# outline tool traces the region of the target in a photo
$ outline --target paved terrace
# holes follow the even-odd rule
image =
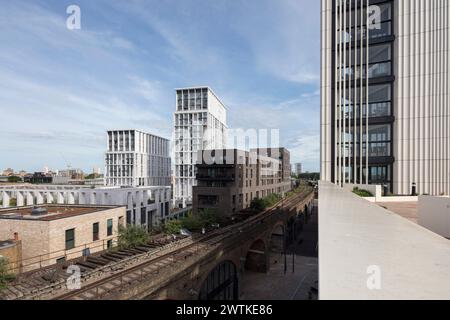
[[[416,224],[420,224],[418,222],[418,202],[379,202],[376,204],[384,208],[401,216],[402,217],[407,219]]]
[[[384,209],[330,183],[321,182],[319,188],[319,292],[321,300],[350,299],[386,300],[435,299],[450,299],[450,241],[423,228],[398,215]],[[369,289],[367,283],[374,279],[368,273],[369,266],[378,266],[380,273],[380,289]]]

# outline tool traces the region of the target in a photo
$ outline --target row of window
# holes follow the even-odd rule
[[[70,250],[75,248],[76,246],[76,230],[74,227],[73,229],[69,229],[65,231],[65,250]],[[92,225],[92,242],[99,241],[100,239],[100,224],[101,223],[97,222]],[[107,237],[109,237],[113,235],[113,219],[108,219],[107,222]],[[119,224],[120,222],[121,218],[120,220],[119,218]],[[112,240],[111,243],[112,245]],[[109,249],[109,244],[108,247]]]
[[[368,91],[368,103],[370,104],[391,101],[392,97],[392,86],[388,83],[389,84],[375,85],[370,85]],[[342,105],[352,105],[355,101],[358,105],[362,99],[364,104],[366,101],[367,93],[366,88],[352,88],[346,88],[344,96],[344,91],[345,90],[341,89],[341,101],[336,101]]]
[[[370,166],[368,171],[364,166],[361,173],[360,166],[357,166],[356,171],[356,176],[357,178],[356,183],[366,183],[366,177],[367,175],[370,184],[389,184],[391,181],[391,165],[382,165],[378,166]],[[343,181],[353,181],[355,172],[353,167],[347,167],[342,170]],[[361,174],[363,179],[360,181]],[[368,172],[368,175],[365,174]]]

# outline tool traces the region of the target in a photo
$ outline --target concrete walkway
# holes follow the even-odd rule
[[[268,274],[264,274],[247,271],[242,277],[241,284],[241,300],[308,300],[310,288],[314,285],[318,278],[318,259],[317,254],[318,228],[317,209],[315,209],[310,221],[305,227],[298,240],[300,242],[295,245],[289,250],[290,254],[286,258],[287,264],[287,270],[285,275],[284,256],[278,256],[278,262],[271,266]],[[295,253],[294,260],[292,253],[293,249]],[[293,259],[294,261],[294,271],[293,268]]]

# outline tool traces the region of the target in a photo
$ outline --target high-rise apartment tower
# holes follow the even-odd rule
[[[225,149],[227,136],[227,111],[225,106],[210,88],[206,87],[196,87],[194,88],[185,88],[176,90],[176,111],[174,115],[174,150],[175,156],[174,161],[175,165],[174,178],[174,202],[179,206],[186,206],[192,204],[192,187],[196,185],[196,174],[197,152],[203,150]]]
[[[384,184],[394,193],[403,195],[410,194],[414,185],[418,194],[450,194],[450,115],[449,84],[450,0],[321,0],[321,48],[321,169],[322,179],[339,184]]]
[[[169,140],[150,134],[136,130],[116,130],[107,132],[107,148],[105,166],[105,181],[107,186],[127,186],[131,187],[148,186],[170,186],[170,174],[171,160],[169,154]]]

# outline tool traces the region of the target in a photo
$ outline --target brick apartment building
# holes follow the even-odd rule
[[[227,215],[232,215],[250,206],[253,199],[266,197],[274,193],[282,194],[291,190],[290,174],[289,151],[283,148],[277,149],[262,149],[247,151],[235,150],[212,150],[198,152],[197,177],[198,185],[193,188],[193,213],[196,214],[206,209],[214,209],[218,214]]]

